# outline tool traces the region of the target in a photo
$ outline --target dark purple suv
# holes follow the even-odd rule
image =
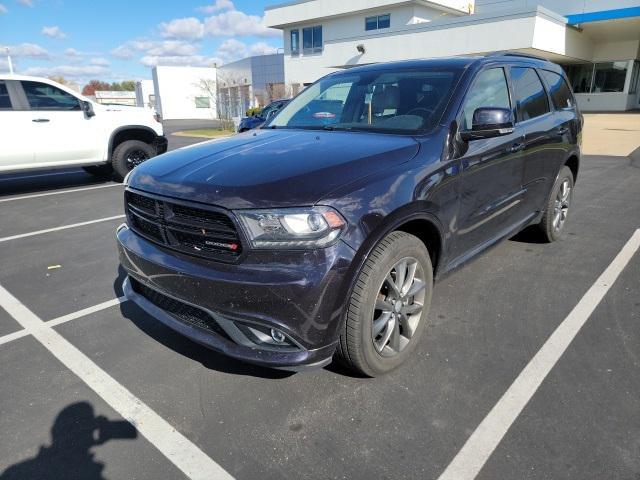
[[[127,223],[117,230],[120,258],[128,276],[124,286],[127,297],[166,325],[199,343],[239,359],[269,367],[289,369],[324,366],[336,358],[363,374],[374,376],[395,368],[411,355],[428,321],[433,281],[498,242],[533,224],[548,242],[562,237],[580,161],[581,117],[561,67],[547,61],[515,54],[494,54],[489,56],[400,62],[359,67],[326,76],[299,94],[265,128],[168,153],[140,165],[128,176],[125,197]]]

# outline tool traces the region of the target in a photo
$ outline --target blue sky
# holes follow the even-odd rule
[[[281,31],[264,28],[263,20],[264,7],[280,2],[272,0],[263,1],[241,0],[189,0],[161,2],[154,1],[118,0],[102,3],[83,0],[0,0],[0,72],[7,72],[4,46],[10,48],[16,73],[43,76],[60,75],[81,85],[93,78],[108,81],[151,78],[151,67],[155,65],[182,65],[203,66],[227,63],[249,55],[275,52],[283,44]]]

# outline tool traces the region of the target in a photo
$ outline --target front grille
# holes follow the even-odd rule
[[[154,242],[190,255],[222,261],[232,262],[242,253],[242,247],[238,232],[233,222],[225,213],[182,205],[168,200],[161,200],[131,191],[126,191],[125,196],[127,217],[130,228],[137,233]]]
[[[153,289],[130,277],[131,286],[134,291],[159,308],[163,310],[182,323],[188,324],[218,335],[230,340],[230,338],[209,313],[185,303],[163,294]]]

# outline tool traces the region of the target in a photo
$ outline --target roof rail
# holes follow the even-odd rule
[[[487,57],[502,56],[508,56],[528,58],[544,61],[548,61],[548,59],[538,56],[532,54],[516,52],[512,51],[496,51],[487,55]]]

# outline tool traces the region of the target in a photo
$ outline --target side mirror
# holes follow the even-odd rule
[[[474,111],[472,123],[472,129],[460,132],[461,138],[465,141],[471,141],[471,140],[492,138],[513,133],[514,129],[514,124],[512,110],[503,108],[481,107]]]
[[[91,102],[87,101],[81,101],[81,108],[84,113],[86,118],[90,118],[96,115],[95,114],[95,113]]]

